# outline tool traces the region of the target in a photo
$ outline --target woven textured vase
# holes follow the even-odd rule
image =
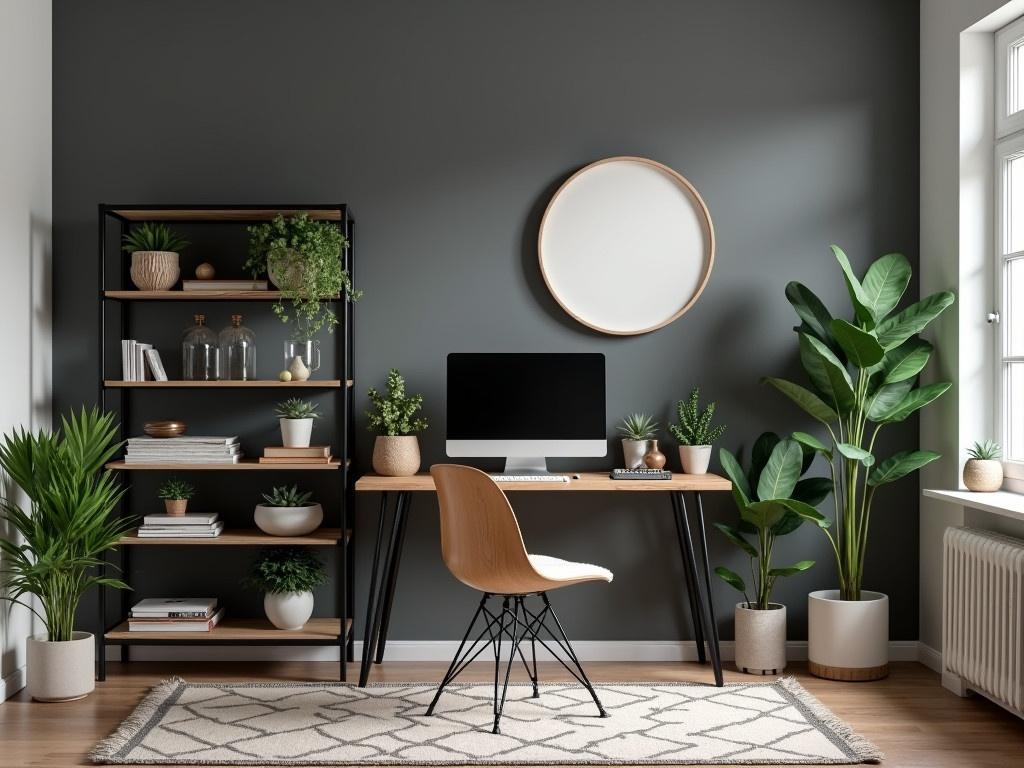
[[[418,439],[414,434],[403,436],[378,436],[375,442],[372,457],[372,466],[377,475],[388,476],[409,476],[414,475],[419,471],[421,460]]]
[[[174,286],[180,276],[179,259],[179,253],[167,251],[136,251],[132,253],[130,275],[133,283],[139,290],[150,291],[161,291],[168,290]]]

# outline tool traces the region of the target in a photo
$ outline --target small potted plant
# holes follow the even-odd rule
[[[326,582],[326,573],[323,565],[307,548],[295,547],[282,547],[265,550],[254,563],[251,571],[244,583],[250,587],[264,593],[264,610],[269,621],[276,627],[283,630],[301,630],[312,615],[314,605],[313,588]]]
[[[163,223],[144,222],[123,236],[123,250],[131,254],[130,278],[137,289],[148,291],[161,291],[168,290],[174,286],[180,276],[179,252],[191,244]]]
[[[992,440],[981,443],[976,442],[967,452],[970,457],[966,462],[963,471],[963,481],[968,490],[976,492],[994,492],[1000,490],[1003,480],[1003,469],[1001,461],[1001,446]]]
[[[650,443],[656,437],[658,426],[651,415],[642,413],[633,413],[623,419],[618,431],[623,434],[622,443],[625,468],[634,469],[644,466],[644,459],[650,448]]]
[[[182,516],[186,513],[188,502],[195,493],[195,488],[190,484],[184,481],[173,478],[164,482],[159,489],[158,497],[164,500],[166,513],[171,516]]]
[[[419,394],[407,396],[405,390],[405,380],[397,369],[390,369],[387,378],[387,395],[382,394],[374,388],[370,388],[368,393],[373,409],[367,412],[370,431],[376,430],[380,432],[375,441],[372,457],[372,467],[377,474],[385,476],[412,476],[419,470],[421,461],[418,440],[415,434],[427,428],[427,422],[422,418],[413,418],[422,407],[423,397]]]
[[[682,469],[685,474],[706,474],[710,463],[712,444],[721,437],[727,427],[722,425],[711,427],[711,420],[716,408],[716,402],[710,402],[702,413],[699,408],[699,389],[694,386],[687,400],[677,401],[677,423],[669,426],[669,430],[678,442]]]
[[[275,412],[278,417],[282,436],[282,443],[284,447],[295,448],[309,447],[314,420],[319,417],[316,404],[297,398],[291,398],[278,404]]]
[[[802,560],[788,567],[774,568],[771,561],[776,538],[794,532],[806,519],[826,528],[830,522],[815,509],[832,491],[831,479],[825,478],[801,478],[814,455],[792,439],[781,440],[775,433],[764,433],[755,441],[749,471],[744,471],[738,459],[726,449],[721,449],[719,455],[722,468],[733,484],[733,497],[740,515],[737,526],[715,523],[716,527],[749,557],[753,597],[748,595],[746,581],[733,571],[721,566],[715,569],[718,576],[744,596],[744,601],[735,605],[735,664],[741,671],[753,674],[777,674],[786,667],[786,605],[770,601],[777,578],[791,576],[813,567],[814,561]]]
[[[317,529],[323,521],[323,507],[318,503],[309,503],[312,494],[308,492],[300,492],[296,486],[273,487],[271,494],[263,494],[264,503],[258,504],[255,509],[254,518],[257,527],[270,535],[279,536],[299,536],[307,534]]]

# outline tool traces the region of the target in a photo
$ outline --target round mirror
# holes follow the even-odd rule
[[[684,314],[698,298],[710,275],[714,257],[714,230],[707,207],[694,187],[677,172],[660,163],[640,157],[614,157],[588,165],[569,178],[554,195],[541,222],[538,244],[540,266],[545,282],[559,305],[578,321],[595,330],[616,335],[642,334],[661,328]]]

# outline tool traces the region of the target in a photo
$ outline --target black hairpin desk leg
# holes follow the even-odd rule
[[[364,617],[365,626],[359,678],[359,687],[366,686],[370,665],[374,615],[376,615],[376,592],[378,581],[378,575],[387,507],[388,493],[384,491],[381,495],[381,501],[378,516],[377,536],[372,563],[368,592],[367,608]]]
[[[707,542],[700,491],[694,493],[697,510],[697,529],[702,552],[703,580],[703,595],[699,581],[695,586],[694,592],[697,596],[698,603],[703,603],[702,619],[705,620],[706,637],[714,673],[716,686],[721,687],[724,683],[721,660],[719,637],[713,603]],[[684,533],[688,543],[691,562],[695,562],[684,493],[678,492],[678,503],[681,509]]]
[[[388,559],[388,566],[386,572],[386,586],[381,596],[383,609],[379,630],[376,635],[376,652],[374,660],[376,664],[382,663],[384,655],[399,567],[403,549],[405,536],[408,525],[412,497],[410,493],[405,493],[400,496],[395,515],[394,532]]]
[[[689,529],[683,516],[678,494],[674,492],[670,494],[673,510],[673,514],[682,561],[687,593],[690,605],[690,613],[699,663],[704,664],[706,660],[703,625],[698,587],[699,583],[697,575],[695,561]]]

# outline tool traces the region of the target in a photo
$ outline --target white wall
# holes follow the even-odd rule
[[[50,426],[51,356],[50,300],[52,180],[52,8],[50,0],[4,0],[0,25],[0,273],[3,281],[4,299],[1,317],[4,376],[0,377],[0,431],[5,433],[17,426],[36,428]],[[9,613],[5,604],[0,605],[0,702],[23,685],[24,638],[31,630],[30,613],[19,608]]]

